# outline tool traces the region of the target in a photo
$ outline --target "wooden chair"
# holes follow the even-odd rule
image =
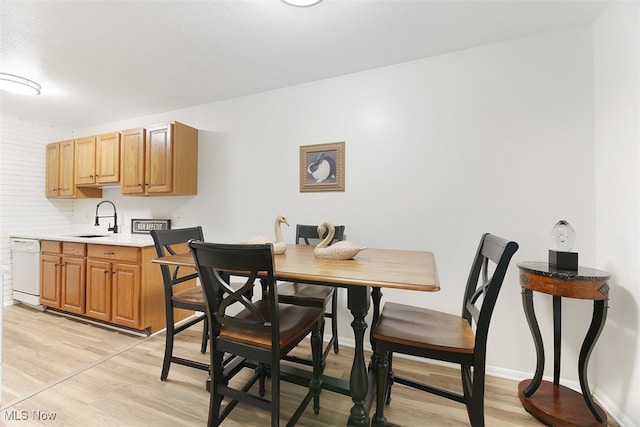
[[[385,426],[384,407],[390,403],[391,386],[394,382],[402,384],[465,404],[471,426],[484,426],[484,400],[486,345],[491,316],[511,258],[518,249],[518,244],[490,234],[483,234],[468,279],[464,296],[461,316],[454,315],[424,308],[389,302],[385,304],[373,334],[375,350],[374,358],[376,367],[377,385],[376,412],[371,426]],[[393,352],[460,364],[463,394],[454,392],[393,375],[391,357]]]
[[[323,353],[323,360],[325,360],[332,346],[335,354],[339,353],[337,312],[338,296],[335,288],[331,286],[316,285],[292,282],[280,282],[278,286],[278,293],[280,302],[297,305],[312,307],[322,307],[325,311],[324,317],[331,319],[332,336]],[[304,225],[298,224],[296,228],[296,244],[303,242],[307,245],[315,244],[321,239],[325,238],[328,231],[323,236],[319,237],[316,225]],[[334,237],[331,243],[345,239],[344,238],[345,225],[335,226],[335,232]],[[331,302],[331,312],[325,310],[330,300]],[[301,359],[294,358],[299,362],[309,363]]]
[[[171,362],[198,369],[208,371],[210,365],[200,362],[173,356],[174,337],[179,333],[202,321],[204,325],[201,347],[201,352],[205,354],[208,340],[207,335],[208,331],[204,295],[200,286],[192,287],[186,290],[180,289],[180,285],[197,278],[199,274],[191,269],[188,274],[182,274],[179,267],[170,267],[166,265],[161,265],[164,287],[166,322],[166,337],[165,350],[161,378],[162,382],[167,380]],[[192,239],[203,240],[203,229],[199,226],[189,228],[166,230],[154,230],[150,232],[154,241],[158,257],[188,252],[187,242]],[[174,309],[186,309],[201,312],[179,326],[175,326]]]
[[[319,396],[322,384],[320,378],[321,372],[322,340],[320,334],[324,320],[322,308],[298,306],[278,303],[278,293],[274,275],[273,245],[220,244],[192,241],[188,244],[192,250],[205,296],[211,341],[211,387],[208,425],[217,425],[225,419],[239,401],[271,412],[271,426],[278,426],[280,415],[280,361],[310,333],[313,361],[313,372],[309,390],[288,424],[293,426],[313,397],[315,414],[319,412]],[[271,377],[271,400],[264,400],[262,386],[258,396],[250,392],[253,385],[264,378],[263,371],[257,369],[246,384],[234,387],[225,379],[223,361],[224,352],[256,362],[259,366],[269,365]],[[250,291],[259,275],[269,291],[269,298],[253,301],[246,296]],[[229,273],[248,277],[240,290],[233,289],[229,284]],[[222,412],[222,401],[225,396],[231,399]],[[231,304],[237,305],[231,310],[227,310]],[[244,307],[240,310],[236,309],[238,304]]]

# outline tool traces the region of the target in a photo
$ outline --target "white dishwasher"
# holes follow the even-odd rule
[[[13,284],[13,299],[37,308],[44,309],[40,302],[40,244],[39,240],[11,237]]]

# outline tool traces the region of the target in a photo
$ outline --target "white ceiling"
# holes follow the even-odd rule
[[[278,0],[138,1],[44,1],[2,0],[0,24],[0,72],[18,74],[42,84],[42,95],[27,97],[0,92],[1,112],[73,128],[85,127],[217,101],[431,56],[485,44],[592,22],[607,2],[566,0],[543,1],[325,0],[311,8],[293,8]]]

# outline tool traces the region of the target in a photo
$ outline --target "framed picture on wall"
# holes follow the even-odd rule
[[[300,146],[300,192],[306,192],[335,191],[345,191],[345,142],[335,142],[333,143]]]

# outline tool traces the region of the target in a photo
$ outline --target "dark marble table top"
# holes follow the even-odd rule
[[[548,262],[534,262],[528,261],[519,263],[517,265],[519,269],[532,273],[554,278],[584,280],[607,280],[611,277],[608,272],[591,268],[580,266],[578,267],[578,271],[558,270],[550,267]]]

